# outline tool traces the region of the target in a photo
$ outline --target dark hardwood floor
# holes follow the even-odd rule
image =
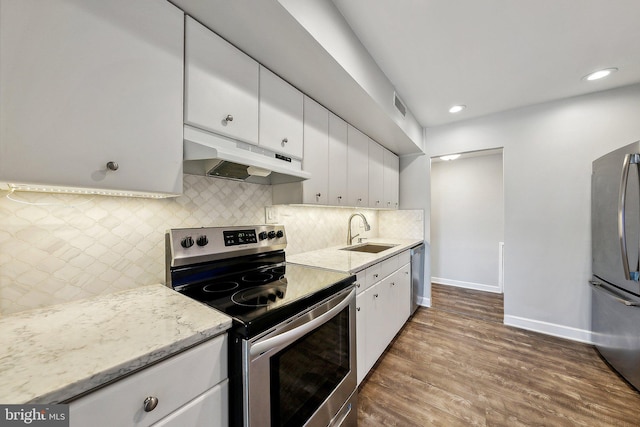
[[[609,368],[592,346],[502,325],[503,312],[502,295],[468,290],[433,284],[432,290],[432,308],[420,308],[401,331],[360,386],[358,401],[358,427],[379,426],[634,426],[640,426],[640,394]]]

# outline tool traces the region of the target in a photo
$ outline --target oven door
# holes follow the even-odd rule
[[[355,290],[347,289],[294,318],[282,323],[266,334],[244,342],[244,395],[244,426],[310,426],[349,425],[344,419],[355,419],[345,413],[355,414],[356,367],[355,340]]]

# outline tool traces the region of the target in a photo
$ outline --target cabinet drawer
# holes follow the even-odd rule
[[[382,261],[379,265],[380,265],[380,278],[384,278],[388,276],[399,268],[398,258],[398,254]]]
[[[356,273],[356,282],[355,280],[356,293],[357,295],[361,293],[367,288],[366,281],[366,270],[363,270]]]
[[[228,380],[225,380],[213,388],[207,391],[173,413],[153,425],[153,427],[176,427],[195,426],[224,427],[228,426]]]
[[[403,266],[411,261],[411,257],[410,250],[408,250],[403,252],[398,255],[398,266]]]
[[[141,371],[74,401],[70,405],[70,427],[129,426],[148,426],[158,421],[217,384],[227,378],[227,338],[225,334]],[[158,401],[157,406],[150,412],[144,412],[143,403],[147,397],[156,397]]]
[[[365,289],[369,288],[374,284],[381,280],[382,277],[380,269],[380,262],[369,267],[365,271]]]

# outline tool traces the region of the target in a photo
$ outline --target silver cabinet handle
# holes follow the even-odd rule
[[[225,118],[224,120],[227,122],[232,122],[234,119],[232,115],[230,114],[228,114]]]
[[[143,403],[143,407],[145,412],[150,412],[154,410],[159,402],[157,397],[153,396],[150,396],[145,399]]]
[[[603,286],[603,284],[599,282],[591,280],[589,282],[593,288],[605,294],[611,298],[627,306],[632,307],[639,307],[640,305],[639,303],[625,299]]]
[[[106,165],[107,169],[111,171],[117,171],[119,167],[118,163],[113,161],[109,161]]]

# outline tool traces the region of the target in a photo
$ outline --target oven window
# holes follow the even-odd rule
[[[349,372],[350,368],[349,329],[349,306],[332,319],[284,349],[270,359],[271,389],[271,426],[302,426],[326,399]]]

